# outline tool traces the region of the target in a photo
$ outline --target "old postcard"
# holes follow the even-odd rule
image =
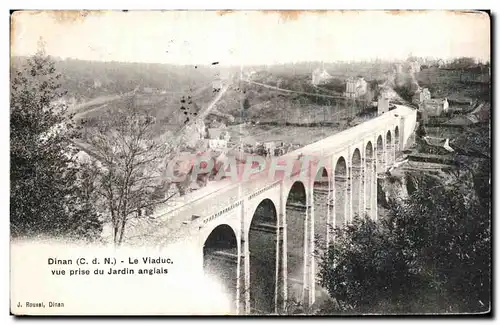
[[[10,127],[10,306],[12,315],[328,315],[491,314],[491,59],[490,12],[483,11],[171,11],[16,11],[11,14]]]

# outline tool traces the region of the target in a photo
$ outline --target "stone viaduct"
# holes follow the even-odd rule
[[[317,242],[330,243],[335,241],[328,225],[339,225],[350,222],[355,215],[367,214],[372,218],[377,219],[377,176],[393,164],[397,153],[403,150],[414,131],[416,123],[416,111],[404,106],[396,106],[396,108],[373,119],[290,153],[283,157],[318,156],[329,163],[312,165],[307,177],[301,177],[296,170],[289,178],[275,179],[264,177],[225,186],[189,203],[179,212],[183,217],[181,222],[199,260],[199,267],[219,280],[231,301],[236,314],[271,314],[280,312],[291,301],[298,301],[310,306],[316,300],[316,263],[313,253]]]

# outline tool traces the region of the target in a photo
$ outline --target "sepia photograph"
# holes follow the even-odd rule
[[[491,12],[487,10],[223,10],[15,10],[10,12],[10,315],[59,315],[181,315],[289,316],[492,315],[492,129]]]

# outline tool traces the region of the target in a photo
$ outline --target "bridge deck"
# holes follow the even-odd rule
[[[405,116],[414,110],[408,107],[401,105],[395,105],[396,109],[390,111],[369,121],[365,122],[343,131],[296,150],[285,155],[282,157],[295,156],[299,154],[310,155],[325,155],[333,152],[337,149],[358,139],[379,129],[395,115]]]
[[[170,241],[188,236],[193,230],[190,224],[192,216],[208,217],[226,207],[270,184],[277,181],[268,177],[269,165],[259,173],[252,176],[250,180],[237,182],[226,179],[216,182],[210,182],[206,187],[177,199],[158,209],[155,218],[144,227],[139,227],[127,237],[131,238],[152,237],[151,231],[158,234],[160,242]],[[308,155],[320,157],[333,153],[367,134],[373,133],[383,127],[394,115],[406,116],[415,110],[405,106],[396,105],[397,108],[383,115],[373,119],[291,152],[281,157],[285,159],[295,159],[301,155]],[[300,173],[301,163],[297,160],[294,164],[293,173]]]

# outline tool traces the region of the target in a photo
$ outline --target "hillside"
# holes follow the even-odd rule
[[[395,77],[394,67],[398,62],[375,61],[371,62],[344,62],[332,63],[306,62],[261,66],[232,67],[216,63],[197,66],[184,66],[161,64],[86,61],[70,59],[55,59],[56,69],[61,75],[61,84],[67,92],[65,101],[78,119],[86,119],[89,125],[105,111],[132,104],[156,117],[160,129],[175,129],[196,118],[198,112],[215,98],[223,82],[231,84],[229,88],[212,109],[204,121],[209,122],[215,120],[226,124],[246,122],[272,122],[298,124],[323,123],[333,123],[360,112],[368,106],[366,101],[347,101],[336,98],[345,90],[346,78],[362,76],[368,81],[372,99],[376,99],[381,90],[396,98],[400,96],[393,91],[396,85],[386,82]],[[434,98],[448,97],[452,100],[467,101],[475,97],[489,97],[489,85],[477,81],[467,73],[434,68],[425,68],[415,75],[420,86],[429,88]],[[319,67],[333,77],[326,84],[315,86],[311,84],[311,73]],[[27,59],[23,57],[14,57],[11,64],[12,72]],[[240,73],[249,82],[239,80]],[[378,83],[384,87],[378,88]]]
[[[486,73],[476,72],[471,70],[467,71],[453,70],[432,68],[422,70],[417,77],[421,86],[429,88],[434,97],[447,97],[453,101],[469,101],[474,99],[489,100],[491,91],[490,87],[490,76]]]
[[[164,64],[109,62],[87,61],[72,59],[59,60],[55,58],[55,69],[62,75],[60,80],[64,90],[68,92],[67,99],[75,99],[77,103],[85,102],[101,96],[114,95],[129,92],[139,87],[143,87],[178,93],[196,89],[202,85],[211,82],[221,71],[211,66],[181,66]],[[15,69],[25,62],[26,57],[13,57],[11,61],[11,68]]]
[[[321,66],[320,62],[310,62],[269,66],[245,67],[242,72],[239,67],[223,66],[217,63],[201,66],[179,66],[164,64],[109,62],[94,62],[70,59],[62,60],[55,59],[55,68],[61,75],[62,88],[67,92],[64,101],[79,122],[84,120],[86,127],[93,127],[104,112],[118,110],[131,105],[155,117],[157,131],[159,136],[169,132],[175,133],[187,123],[196,120],[200,110],[204,110],[217,96],[223,84],[229,85],[228,89],[213,106],[204,119],[206,125],[222,123],[227,125],[245,122],[261,123],[300,124],[337,123],[362,111],[368,105],[366,101],[346,101],[337,97],[345,90],[345,80],[349,77],[359,75],[382,79],[390,65],[351,64],[343,63],[322,65],[334,79],[318,88],[311,84],[311,72]],[[21,65],[26,58],[14,57],[11,64],[12,72]],[[239,79],[241,73],[243,81]]]

